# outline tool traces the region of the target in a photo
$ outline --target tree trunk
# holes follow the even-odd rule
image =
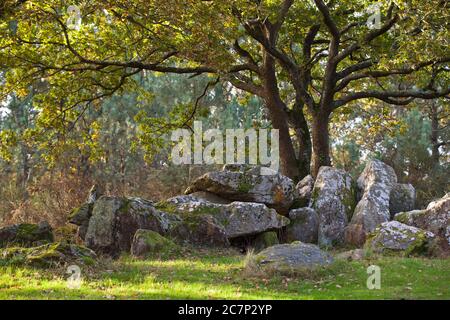
[[[298,154],[297,159],[300,179],[310,174],[311,156],[312,152],[311,137],[308,125],[303,113],[303,109],[299,108],[295,108],[293,112],[291,119],[292,125],[291,125],[294,129],[296,134],[296,138],[298,146]]]
[[[279,130],[280,165],[282,174],[289,177],[295,181],[298,181],[300,177],[300,173],[294,147],[292,141],[289,131],[288,116],[286,112],[286,106],[280,97],[276,76],[275,67],[275,61],[270,55],[266,54],[264,58],[264,100],[269,112],[269,115],[273,128]]]
[[[318,112],[313,114],[312,131],[312,135],[313,151],[311,167],[311,173],[313,177],[317,177],[320,167],[325,166],[330,166],[331,164],[330,156],[329,135],[329,113],[323,112]]]
[[[83,155],[80,150],[80,158],[79,173],[80,171],[83,179],[87,179],[90,175],[90,170],[89,155]]]
[[[121,187],[123,194],[125,194],[127,193],[126,182],[126,155],[124,150],[122,148],[119,154],[120,154],[120,173],[121,179],[120,184],[121,182]]]
[[[284,110],[280,107],[280,103],[270,98],[266,99],[266,107],[268,108],[269,114],[273,128],[279,130],[279,141],[280,165],[282,174],[289,177],[295,181],[298,181],[300,177],[299,167],[297,161],[294,147],[289,132],[289,127],[287,121],[287,115]]]
[[[21,153],[21,164],[20,173],[17,179],[18,184],[21,192],[22,194],[22,198],[23,200],[27,200],[29,196],[28,189],[27,190],[29,180],[30,178],[31,169],[29,161],[29,155],[27,151],[27,147],[24,143],[20,143]]]

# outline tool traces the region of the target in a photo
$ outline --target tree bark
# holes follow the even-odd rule
[[[311,163],[311,173],[314,178],[317,177],[320,167],[325,166],[330,166],[331,164],[330,156],[329,135],[329,113],[327,112],[319,111],[313,114],[312,129],[312,135],[313,151]]]
[[[311,137],[307,121],[306,120],[302,108],[295,108],[292,113],[291,121],[292,123],[291,125],[294,129],[296,134],[296,138],[298,146],[298,152],[297,159],[299,171],[299,175],[300,179],[310,174],[310,170],[312,150]]]
[[[294,147],[292,141],[289,131],[288,116],[285,103],[281,100],[277,83],[275,68],[275,61],[270,55],[266,54],[264,58],[264,98],[266,106],[269,112],[269,116],[274,129],[279,129],[280,164],[281,168],[281,173],[289,177],[295,181],[298,181],[300,177],[300,173]]]
[[[282,174],[289,177],[295,181],[298,181],[300,177],[300,173],[295,151],[289,131],[289,127],[287,121],[287,115],[281,107],[283,103],[274,98],[268,93],[269,98],[266,98],[266,107],[268,108],[269,114],[273,128],[279,130],[280,165]]]
[[[22,199],[26,201],[29,197],[28,188],[27,190],[29,180],[30,178],[31,171],[31,167],[29,161],[29,155],[27,151],[27,147],[24,143],[20,143],[21,155],[21,163],[20,174],[19,174],[17,179],[19,187],[22,193]]]

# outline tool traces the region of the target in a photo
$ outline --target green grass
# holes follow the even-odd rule
[[[82,270],[83,283],[80,289],[68,289],[66,279],[63,268],[48,270],[17,267],[1,267],[0,272],[0,299],[450,299],[450,260],[411,258],[377,258],[355,262],[339,261],[329,268],[294,277],[279,276],[253,277],[244,272],[244,257],[233,251],[204,250],[196,253],[188,250],[180,257],[164,260],[155,259],[143,260],[136,260],[129,257],[123,257],[117,261],[106,261],[96,270]],[[366,269],[371,263],[381,267],[381,290],[367,290],[366,285],[367,276]]]

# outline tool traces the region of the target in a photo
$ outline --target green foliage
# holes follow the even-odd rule
[[[5,81],[4,92],[16,91],[20,96],[25,96],[32,85],[40,84],[42,90],[36,94],[37,107],[43,110],[43,121],[46,125],[59,126],[50,118],[73,122],[86,106],[90,107],[106,96],[139,90],[134,76],[144,70],[171,72],[174,67],[183,68],[179,72],[196,74],[195,68],[200,67],[231,80],[242,79],[243,75],[232,78],[227,74],[231,67],[243,62],[234,48],[235,41],[257,61],[263,57],[260,44],[247,33],[244,27],[245,23],[257,19],[276,22],[283,1],[191,1],[187,0],[147,1],[142,0],[94,2],[76,1],[82,13],[82,21],[79,31],[67,27],[68,14],[66,5],[57,0],[29,1],[18,9],[7,13],[0,27],[1,47],[9,50],[0,50],[0,61],[11,68],[5,71]],[[374,61],[378,71],[397,69],[428,59],[439,59],[447,54],[448,24],[448,15],[431,1],[404,0],[396,2],[395,12],[399,17],[396,27],[369,43],[364,40],[369,30],[365,23],[370,14],[366,11],[372,1],[349,1],[329,3],[330,14],[339,29],[344,30],[348,25],[359,24],[348,29],[339,45],[345,50],[354,40],[362,46],[361,51],[342,60],[337,71],[342,71],[356,60],[364,59]],[[277,47],[302,66],[311,62],[302,49],[304,40],[312,25],[320,23],[318,38],[330,38],[330,33],[324,23],[322,15],[312,1],[295,1],[288,13],[277,41]],[[434,83],[444,87],[448,82],[448,73],[431,74],[431,66],[413,74],[399,75],[394,79],[403,82],[414,82],[421,87],[433,78]],[[375,89],[380,86],[393,88],[392,79],[363,77],[349,83],[351,91]],[[305,88],[315,100],[319,97],[315,88],[323,85],[320,79],[324,76],[325,69],[321,63],[316,63],[311,71],[313,79],[311,88]],[[283,68],[277,68],[277,75],[282,83],[280,95],[291,103],[292,84]],[[382,23],[388,19],[390,0],[379,1]],[[311,54],[325,63],[324,47],[316,46]],[[17,30],[11,32],[11,21],[17,22]],[[246,72],[245,77],[253,77],[255,72]],[[254,84],[259,85],[262,79],[255,77]],[[343,95],[338,92],[336,99]]]
[[[0,157],[7,161],[11,161],[12,159],[11,148],[15,145],[17,144],[17,137],[14,131],[12,130],[4,130],[0,131]]]
[[[338,119],[332,122],[333,135],[339,138],[334,138],[332,156],[334,165],[350,172],[355,177],[359,176],[368,158],[376,158],[386,162],[393,167],[401,183],[410,183],[416,188],[417,198],[416,206],[421,209],[434,199],[442,197],[449,189],[448,182],[450,178],[448,171],[448,161],[446,141],[448,140],[450,130],[447,125],[448,111],[445,107],[445,101],[439,101],[433,102],[419,102],[409,107],[388,108],[382,105],[367,105],[346,115],[337,115]],[[432,141],[433,129],[436,134],[436,141]],[[432,128],[433,117],[436,121],[435,128]],[[433,147],[438,147],[434,156]],[[341,122],[342,117],[346,120]]]
[[[182,126],[191,113],[195,101],[204,89],[211,78],[201,76],[189,80],[187,76],[161,75],[149,74],[135,78],[139,83],[141,94],[132,91],[105,99],[95,107],[86,109],[78,121],[59,128],[43,127],[40,118],[42,114],[29,100],[12,99],[5,104],[0,122],[1,151],[4,156],[0,163],[0,168],[4,174],[4,182],[10,179],[17,182],[19,192],[28,189],[37,184],[41,192],[31,199],[33,207],[39,206],[38,211],[49,205],[45,190],[39,184],[39,180],[49,171],[78,176],[87,184],[93,181],[104,184],[108,191],[124,195],[136,192],[140,195],[157,199],[183,192],[189,180],[189,167],[175,166],[169,161],[171,146],[169,142],[170,131]],[[221,84],[210,88],[210,92],[200,100],[194,117],[186,123],[191,126],[193,120],[199,120],[203,122],[205,130],[213,127],[228,128],[237,118],[243,127],[248,128],[255,124],[264,122],[261,103],[258,99],[252,98],[248,106],[238,103],[239,95],[226,91]],[[0,216],[9,215],[12,209],[9,201],[0,210]],[[150,195],[147,188],[149,184],[154,184],[156,178],[163,186],[150,187]],[[28,118],[18,123],[19,115],[25,112]],[[28,177],[26,183],[22,184],[22,175]],[[0,198],[4,194],[8,189],[1,189]],[[64,210],[60,203],[54,203],[60,207],[57,211]],[[77,204],[84,200],[80,199],[76,199]],[[156,192],[161,193],[156,196],[151,196]],[[56,212],[47,213],[56,216]]]
[[[361,147],[353,140],[349,140],[347,139],[342,142],[335,145],[332,155],[333,155],[333,163],[336,167],[344,170],[348,172],[353,176],[357,176],[363,171],[363,166],[360,161],[361,155]]]
[[[427,203],[435,198],[442,197],[445,193],[449,191],[448,181],[450,180],[450,174],[446,168],[448,169],[448,162],[441,164],[432,157],[430,140],[431,132],[431,126],[430,119],[424,118],[424,114],[417,109],[415,109],[405,115],[404,120],[405,125],[396,129],[391,137],[386,137],[382,144],[385,149],[383,153],[383,159],[391,163],[398,174],[401,181],[410,182],[418,189],[418,203],[419,207],[426,207]],[[440,135],[444,140],[446,135],[448,135],[449,127],[444,127],[440,130]]]

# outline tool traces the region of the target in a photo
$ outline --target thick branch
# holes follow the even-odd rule
[[[395,75],[402,75],[411,74],[431,65],[437,65],[442,63],[446,63],[450,62],[450,57],[444,57],[444,58],[422,62],[413,66],[403,68],[399,69],[378,71],[377,70],[369,71],[358,73],[350,74],[356,71],[365,67],[362,63],[351,66],[339,73],[338,72],[338,77],[343,79],[336,87],[336,93],[342,90],[349,85],[350,82],[366,78],[380,78],[387,77]],[[370,62],[371,61],[367,61],[367,68]],[[436,74],[432,76],[436,77]],[[346,77],[342,77],[343,74]],[[357,66],[360,65],[360,67]]]
[[[256,61],[248,51],[242,48],[237,40],[236,40],[234,44],[234,47],[237,53],[248,62],[249,67],[253,68],[252,69],[255,73],[260,74],[260,70]]]
[[[264,91],[262,87],[254,84],[255,83],[251,83],[243,81],[233,76],[228,76],[230,77],[226,77],[226,78],[233,86],[237,88],[255,95],[260,97],[264,97]]]
[[[369,98],[374,98],[388,103],[402,105],[407,104],[411,102],[416,98],[425,99],[433,99],[446,96],[450,93],[450,87],[442,91],[430,91],[414,90],[392,91],[375,91],[357,92],[349,94],[341,99],[335,101],[334,105],[334,109],[342,106],[352,101]],[[406,101],[398,100],[398,99],[406,98]]]
[[[368,68],[368,67],[372,66],[373,62],[369,59],[367,59],[352,65],[337,73],[336,76],[338,80],[342,79],[347,76],[354,72],[364,69]]]
[[[324,19],[324,21],[332,36],[334,39],[338,40],[340,36],[340,33],[337,26],[331,16],[329,9],[325,3],[321,0],[314,0],[315,3],[317,8],[318,8],[322,15]]]

